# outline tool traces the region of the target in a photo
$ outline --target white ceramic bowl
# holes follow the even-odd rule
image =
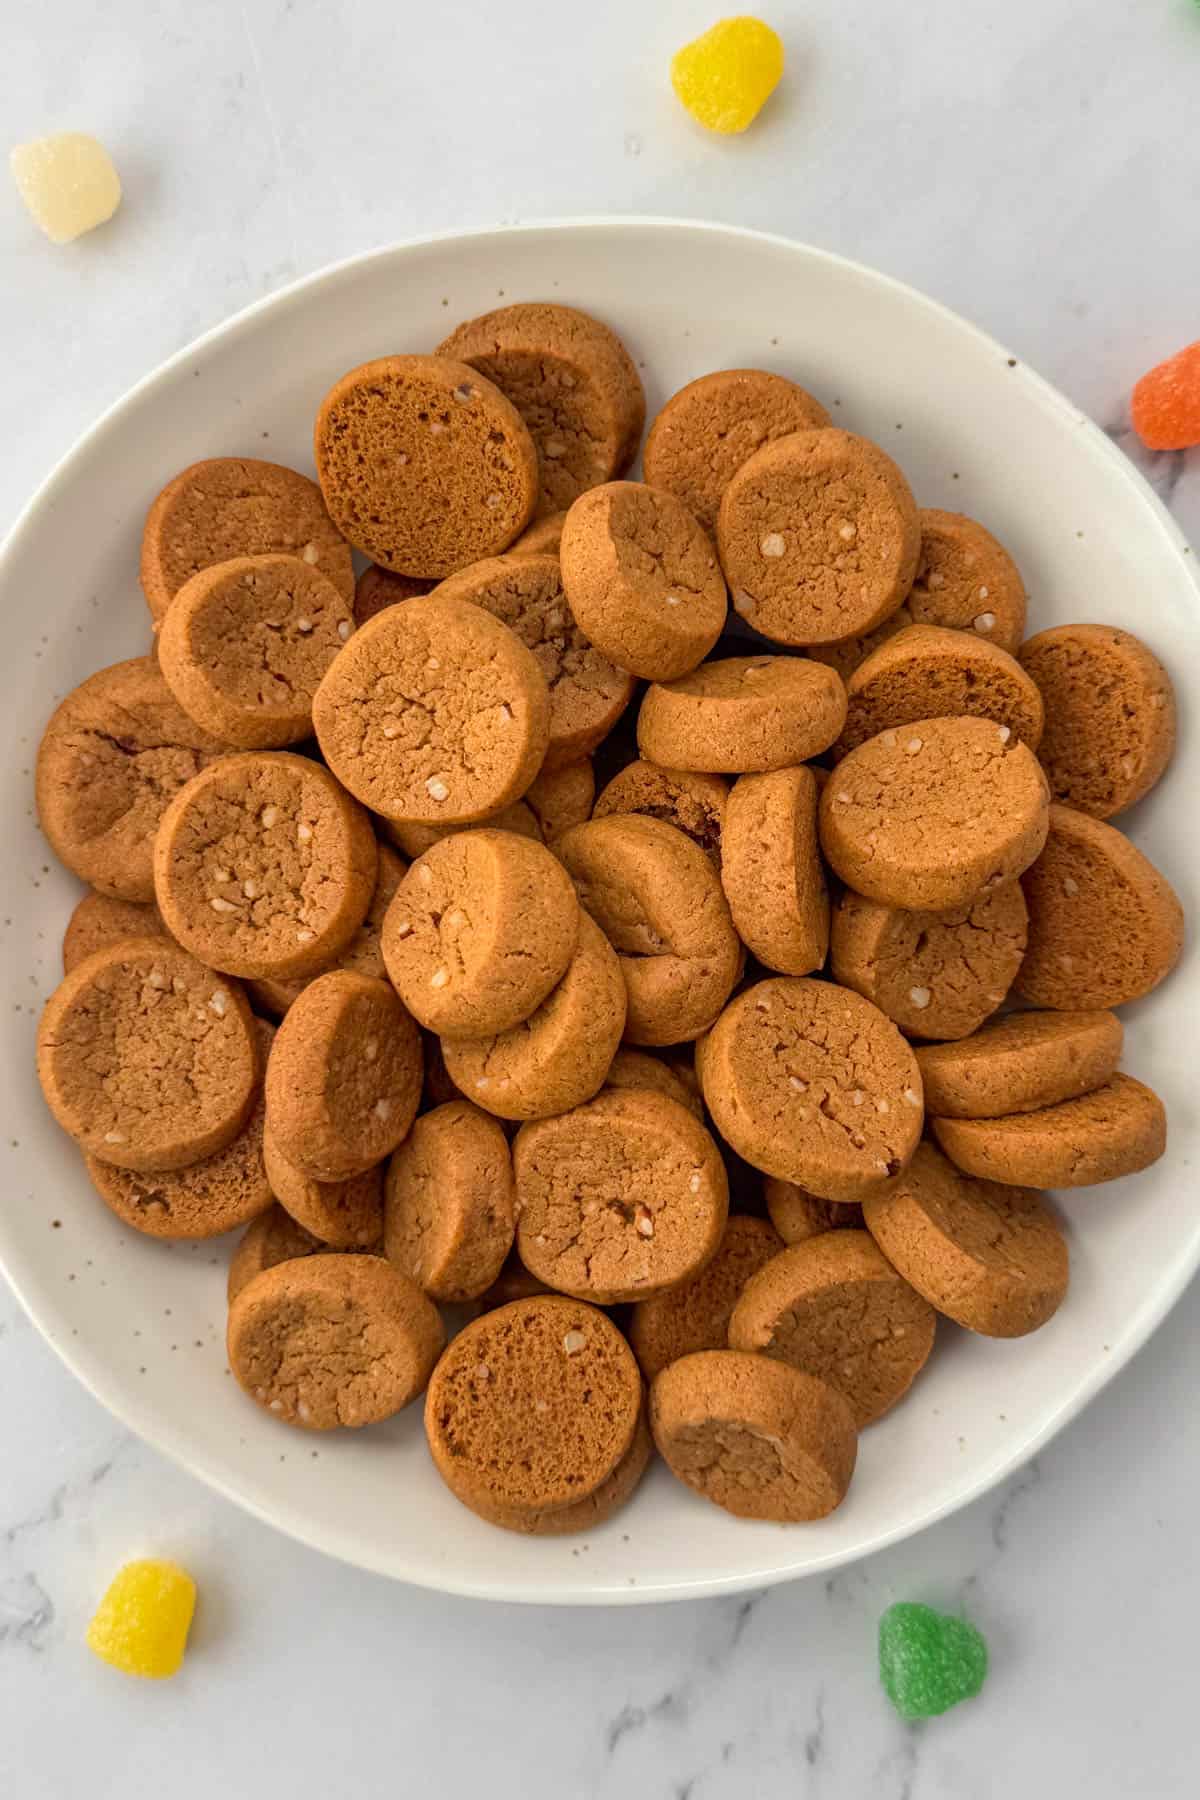
[[[1031,629],[1080,618],[1132,626],[1170,668],[1182,701],[1180,750],[1166,780],[1123,824],[1171,878],[1189,910],[1199,866],[1191,812],[1200,781],[1194,714],[1200,683],[1200,609],[1195,564],[1176,526],[1137,474],[1088,419],[996,344],[932,301],[874,272],[781,239],[695,223],[632,219],[553,224],[445,237],[370,254],[304,281],[220,327],[137,386],[67,456],[24,513],[0,561],[6,652],[0,677],[11,752],[2,775],[8,848],[0,869],[3,970],[3,1194],[0,1251],[7,1274],[44,1336],[100,1400],[137,1432],[266,1521],[336,1556],[395,1577],[459,1593],[538,1602],[625,1602],[734,1591],[836,1566],[912,1532],[982,1493],[1044,1444],[1134,1354],[1200,1262],[1200,1210],[1195,1203],[1200,1007],[1195,953],[1148,1002],[1126,1009],[1127,1067],[1162,1093],[1172,1121],[1169,1154],[1145,1176],[1063,1198],[1072,1251],[1072,1291],[1058,1318],[1028,1340],[995,1343],[944,1326],[932,1361],[903,1405],[864,1435],[850,1497],[830,1520],[800,1528],[737,1523],[655,1470],[624,1513],[589,1539],[534,1540],[489,1529],[451,1499],[425,1454],[419,1405],[382,1428],[315,1439],[274,1423],[243,1397],[226,1368],[223,1346],[226,1243],[168,1247],[123,1230],[88,1187],[76,1151],[50,1121],[33,1074],[36,1012],[58,979],[61,932],[79,889],[48,852],[34,821],[31,770],[37,741],[55,700],[95,668],[147,648],[148,618],[137,585],[138,545],[146,507],[167,476],[197,457],[245,453],[309,469],[311,421],[323,391],[347,368],[384,352],[429,350],[453,323],[512,298],[551,298],[593,309],[616,327],[643,366],[651,414],[683,382],[715,367],[766,366],[796,377],[826,401],[838,423],[871,435],[901,460],[920,501],[978,515],[1014,552],[1030,591]]]

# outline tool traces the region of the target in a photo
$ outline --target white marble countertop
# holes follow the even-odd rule
[[[325,1561],[242,1515],[123,1432],[75,1383],[0,1292],[0,1792],[25,1800],[158,1796],[407,1792],[641,1800],[987,1800],[1006,1794],[1194,1795],[1194,1605],[1200,1606],[1194,1518],[1200,1446],[1191,1424],[1200,1372],[1200,1313],[1193,1290],[1135,1364],[1044,1455],[987,1501],[842,1575],[731,1601],[579,1614],[474,1605],[394,1586]],[[1200,331],[1194,207],[1200,12],[1191,0],[925,0],[918,9],[880,0],[772,0],[767,12],[789,41],[790,76],[760,128],[741,142],[707,139],[675,108],[665,84],[668,55],[718,10],[691,0],[609,0],[605,6],[398,0],[108,0],[7,0],[0,111],[11,141],[70,126],[96,131],[116,155],[127,199],[115,225],[64,251],[41,241],[0,181],[0,339],[5,345],[0,526],[97,412],[163,357],[249,301],[352,251],[434,228],[600,211],[670,212],[769,227],[842,251],[912,281],[995,332],[1122,439],[1131,379]],[[879,1610],[899,1596],[967,1606],[989,1637],[994,1668],[982,1700],[916,1730],[892,1717],[875,1684],[874,1635]],[[147,1550],[175,1554],[195,1571],[204,1595],[184,1675],[162,1689],[128,1682],[91,1661],[81,1636],[97,1592],[123,1558]],[[1200,456],[1151,458],[1148,472],[1186,527],[1200,537]]]

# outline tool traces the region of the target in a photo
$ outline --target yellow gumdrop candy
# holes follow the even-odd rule
[[[107,1590],[89,1626],[86,1641],[96,1656],[127,1673],[148,1678],[166,1678],[175,1674],[181,1666],[196,1599],[196,1585],[186,1571],[168,1560],[146,1559],[128,1563],[120,1569]]]
[[[688,112],[706,127],[722,134],[740,133],[749,126],[782,78],[785,51],[777,33],[762,21],[746,15],[722,20],[677,52],[671,63],[671,80],[676,94]]]
[[[14,147],[9,156],[13,179],[34,220],[55,244],[64,244],[112,218],[121,202],[121,181],[108,153],[95,138],[83,133],[64,132]]]

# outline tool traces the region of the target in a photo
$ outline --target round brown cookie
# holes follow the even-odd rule
[[[435,1300],[458,1303],[480,1296],[496,1281],[514,1242],[515,1218],[512,1166],[507,1140],[498,1123],[461,1098],[422,1115],[391,1159],[385,1182],[384,1249],[388,1258]]]
[[[571,1506],[596,1491],[631,1449],[642,1405],[642,1385],[636,1361],[620,1332],[602,1312],[578,1300],[548,1295],[515,1302],[472,1321],[450,1342],[431,1379],[425,1407],[426,1430],[433,1461],[451,1491],[466,1505],[500,1506],[528,1516]]]
[[[753,1167],[801,1186],[819,1197],[845,1202],[859,1200],[882,1179],[904,1167],[919,1141],[923,1114],[920,1076],[913,1053],[893,1023],[861,996],[823,981],[774,978],[749,988],[728,1005],[698,1052],[697,1066],[708,1110],[723,1138]]]
[[[573,614],[585,636],[619,667],[643,679],[670,680],[696,668],[716,642],[726,622],[727,594],[714,547],[703,529],[675,496],[637,482],[614,482],[592,490],[573,503],[563,527],[560,553],[563,579]]]
[[[600,1089],[621,1038],[626,1016],[626,990],[619,961],[604,935],[586,914],[580,913],[577,949],[561,981],[531,1017],[506,1032],[474,1039],[444,1040],[442,1046],[447,1072],[459,1090],[489,1112],[506,1119],[533,1119],[564,1112],[592,1098]]]
[[[688,1041],[713,1024],[740,973],[740,947],[717,875],[705,854],[679,831],[657,819],[630,814],[615,814],[572,828],[557,841],[556,851],[575,883],[580,902],[600,926],[619,955],[628,999],[625,1037],[633,1044],[666,1045]]]
[[[829,1230],[863,1228],[862,1206],[857,1203],[841,1203],[824,1200],[793,1183],[774,1177],[766,1177],[764,1184],[764,1197],[771,1222],[785,1246],[798,1243]]]
[[[1152,991],[1174,967],[1183,946],[1184,914],[1174,890],[1151,862],[1116,828],[1057,803],[1050,807],[1049,833],[1043,852],[1021,880],[1030,916],[1028,948],[1016,982],[1016,991],[1033,1006],[1067,1011],[1118,1006]]]
[[[279,1029],[266,1072],[266,1104],[270,1136],[285,1156],[305,1173],[323,1182],[343,1181],[376,1165],[402,1141],[414,1119],[421,1094],[423,1066],[419,1031],[386,983],[339,969],[317,978],[296,999]]]
[[[688,1109],[658,1092],[629,1090],[602,1092],[596,1099],[561,1116],[523,1125],[513,1148],[519,1256],[527,1268],[554,1289],[604,1305],[646,1298],[692,1277],[710,1261],[720,1244],[728,1213],[728,1181],[714,1139]]]
[[[668,1291],[637,1302],[630,1317],[628,1338],[646,1379],[651,1382],[660,1371],[683,1356],[702,1350],[725,1349],[731,1312],[747,1280],[784,1248],[783,1241],[769,1221],[745,1215],[729,1217],[718,1251],[704,1269]]]
[[[631,1446],[608,1477],[586,1497],[570,1505],[545,1512],[522,1512],[490,1503],[477,1494],[472,1497],[471,1509],[488,1522],[509,1530],[536,1536],[565,1536],[593,1530],[613,1516],[632,1496],[654,1453],[654,1446],[648,1423],[647,1408],[643,1404]]]
[[[1039,689],[1046,704],[1046,731],[1039,753],[1053,799],[1104,820],[1131,807],[1155,785],[1171,759],[1176,737],[1176,705],[1171,680],[1160,662],[1137,637],[1113,626],[1076,623],[1052,628],[1034,636],[1019,648],[1020,664]]]
[[[835,644],[809,646],[804,654],[832,668],[846,683],[860,665],[878,648],[914,622],[906,605],[901,607],[879,626],[866,634],[845,639]]]
[[[832,643],[873,630],[904,602],[917,566],[921,535],[916,504],[901,470],[876,444],[840,429],[801,431],[768,444],[748,459],[731,479],[721,500],[717,529],[721,563],[738,613],[765,636],[792,645]]]
[[[293,556],[239,557],[200,571],[183,584],[162,623],[158,643],[159,667],[181,707],[205,729],[227,743],[245,749],[277,748],[312,736],[311,700],[323,675],[354,630],[353,612],[347,599],[320,570]]]
[[[321,401],[314,428],[314,451],[320,485],[330,515],[351,543],[387,570],[423,578],[440,578],[481,558],[501,553],[529,524],[537,498],[538,468],[535,447],[516,410],[498,389],[460,361],[426,356],[391,356],[364,363],[338,380]]]
[[[315,731],[327,763],[341,782],[365,804],[386,817],[424,824],[453,825],[486,818],[518,800],[540,768],[549,740],[550,702],[546,681],[533,655],[508,627],[479,607],[433,594],[382,613],[355,634],[317,690],[313,710]]]
[[[993,1337],[1018,1337],[1039,1328],[1053,1315],[1066,1294],[1070,1267],[1066,1241],[1037,1192],[1021,1187],[1007,1187],[961,1174],[931,1142],[921,1143],[909,1168],[864,1203],[864,1216],[870,1232],[894,1268],[931,1306],[965,1328]]]
[[[236,1139],[250,1117],[263,1070],[254,1020],[240,987],[219,977],[165,938],[130,939],[101,949],[77,965],[48,999],[38,1024],[37,1069],[46,1101],[61,1126],[90,1154],[123,1169],[160,1172],[181,1169],[215,1155]]]
[[[970,904],[980,893],[1020,875],[1042,851],[1049,821],[1046,782],[1033,751],[989,720],[959,717],[926,719],[868,740],[846,757],[822,792],[819,819],[822,851],[836,873],[856,892],[891,906],[920,911],[942,911]]]
[[[77,964],[96,951],[129,939],[166,935],[155,904],[124,901],[92,890],[78,902],[67,925],[62,944],[63,973],[70,973]]]
[[[682,832],[701,848],[719,870],[721,857],[721,831],[730,785],[719,775],[677,770],[639,759],[627,765],[605,787],[595,801],[592,817],[599,819],[614,814],[637,814],[659,819]]]
[[[595,778],[591,759],[583,758],[539,773],[527,791],[523,804],[535,817],[545,843],[552,844],[565,830],[591,817],[595,795]]]
[[[906,911],[844,891],[834,911],[831,941],[831,970],[836,981],[868,998],[907,1034],[932,1039],[967,1038],[1002,1004],[1020,968],[1027,941],[1027,911],[1020,883],[1012,881],[986,890],[965,906],[936,912]]]
[[[288,1158],[275,1141],[268,1126],[264,1134],[264,1160],[271,1191],[290,1218],[318,1241],[321,1248],[352,1250],[374,1249],[381,1241],[383,1226],[383,1170],[379,1164],[344,1180],[329,1182],[313,1179]]]
[[[413,598],[422,597],[431,591],[435,584],[432,580],[399,574],[372,564],[359,575],[355,584],[353,612],[356,626],[362,626],[379,613],[396,604]]]
[[[482,820],[459,825],[439,826],[388,820],[381,817],[378,821],[381,831],[410,858],[414,860],[448,837],[467,831],[486,829],[508,832],[541,843],[542,834],[538,819],[526,801],[522,800]]]
[[[940,627],[913,625],[891,637],[864,660],[847,680],[848,708],[846,725],[833,753],[839,758],[883,730],[901,728],[917,720],[945,716],[973,716],[992,720],[1036,752],[1042,736],[1044,717],[1042,695],[1018,661],[984,637]]]
[[[404,1408],[424,1390],[445,1341],[438,1311],[414,1284],[378,1255],[326,1254],[290,1259],[262,1271],[235,1296],[229,1310],[227,1349],[231,1369],[245,1392],[284,1422],[312,1430],[363,1426],[381,1421]]]
[[[845,686],[835,672],[805,658],[752,656],[716,660],[669,684],[652,684],[644,696],[637,722],[638,749],[642,757],[670,768],[732,774],[763,772],[797,764],[822,753],[836,740],[845,722]]]
[[[248,1225],[231,1258],[227,1280],[227,1297],[230,1302],[259,1273],[280,1263],[315,1254],[329,1253],[330,1247],[299,1224],[276,1202]]]
[[[865,1230],[833,1230],[788,1247],[749,1280],[734,1309],[729,1326],[730,1348],[764,1354],[827,1381],[847,1398],[859,1429],[881,1416],[905,1394],[929,1356],[936,1328],[935,1310],[894,1269]]]
[[[565,973],[577,945],[579,910],[570,878],[556,858],[540,844],[505,831],[474,830],[442,839],[412,865],[389,908],[382,933],[382,950],[389,977],[408,1008],[423,1026],[445,1037],[475,1037],[506,1031],[531,1015]]]
[[[386,970],[381,947],[381,940],[384,917],[407,868],[406,862],[385,844],[378,845],[378,868],[372,900],[361,926],[337,960],[336,967],[376,979],[386,979]],[[252,1001],[274,1016],[281,1018],[311,978],[288,980],[280,978],[249,981],[247,985]]]
[[[152,845],[161,818],[173,795],[226,749],[219,740],[193,722],[177,703],[153,657],[140,657],[97,671],[63,700],[49,721],[37,753],[36,800],[40,825],[59,859],[79,877],[111,897],[138,902],[153,900]]]
[[[440,344],[438,354],[457,358],[478,370],[508,396],[524,420],[536,447],[540,469],[540,514],[567,508],[583,491],[624,472],[636,454],[645,419],[644,393],[635,365],[619,339],[608,327],[580,310],[547,302],[510,305],[463,323]]]
[[[527,555],[517,559],[498,557],[479,562],[438,586],[437,597],[478,605],[511,629],[530,652],[544,675],[549,691],[549,736],[543,766],[553,769],[587,756],[609,735],[633,696],[633,679],[584,635],[568,603],[559,564],[555,557]]]
[[[1123,1025],[1113,1012],[1097,1010],[1073,1012],[1030,1012],[1013,1014],[987,1025],[959,1043],[925,1045],[916,1049],[929,1115],[956,1118],[988,1118],[1040,1109],[1082,1095],[1108,1082],[1117,1069],[1123,1042]]]
[[[515,1249],[510,1253],[495,1281],[474,1301],[480,1312],[490,1311],[518,1300],[527,1299],[552,1292],[547,1285],[526,1270]]]
[[[1151,1089],[1127,1075],[1116,1072],[1108,1082],[1079,1097],[1040,1109],[991,1119],[936,1118],[931,1122],[938,1142],[953,1162],[967,1173],[1003,1183],[1040,1188],[1077,1187],[1105,1182],[1142,1170],[1157,1161],[1166,1147],[1166,1115],[1161,1101]]]
[[[199,571],[232,558],[276,554],[297,557],[329,578],[347,603],[353,599],[354,585],[351,550],[330,519],[316,483],[292,470],[269,462],[246,458],[215,458],[193,464],[174,477],[158,495],[147,514],[142,541],[140,579],[154,621],[161,621],[180,588]]]
[[[566,509],[547,514],[538,519],[526,529],[505,554],[512,555],[547,555],[558,556],[561,541],[562,527],[566,517]]]
[[[857,1435],[852,1411],[841,1394],[828,1383],[768,1358],[712,1349],[687,1356],[661,1372],[652,1384],[650,1403],[651,1427],[657,1448],[673,1474],[697,1493],[738,1517],[785,1523],[812,1521],[829,1515],[844,1499],[857,1458]]]
[[[729,795],[722,834],[721,881],[739,937],[754,956],[768,968],[798,977],[823,966],[829,946],[830,909],[817,832],[818,786],[810,768],[799,766],[739,778]]]
[[[617,1051],[605,1077],[604,1088],[620,1090],[649,1090],[660,1093],[684,1106],[703,1123],[703,1108],[698,1092],[691,1088],[674,1068],[661,1058],[645,1051],[623,1048]]]
[[[642,459],[646,482],[676,495],[709,533],[715,533],[721,498],[734,475],[764,444],[795,433],[825,427],[831,423],[828,413],[810,393],[781,375],[753,368],[716,371],[690,382],[670,398],[650,426]]]
[[[202,961],[229,973],[260,978],[295,978],[328,967],[350,944],[368,911],[378,874],[377,845],[367,816],[321,765],[292,753],[248,752],[225,758],[197,775],[177,794],[165,812],[154,845],[155,894],[170,934]]]
[[[921,542],[917,571],[906,604],[914,622],[975,632],[1014,656],[1025,632],[1026,596],[1020,574],[1008,552],[983,526],[962,514],[923,508],[919,515]]]

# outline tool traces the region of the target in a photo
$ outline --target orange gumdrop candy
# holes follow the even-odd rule
[[[1200,445],[1200,344],[1198,340],[1154,368],[1140,379],[1133,390],[1131,407],[1134,430],[1150,450],[1180,450]]]

